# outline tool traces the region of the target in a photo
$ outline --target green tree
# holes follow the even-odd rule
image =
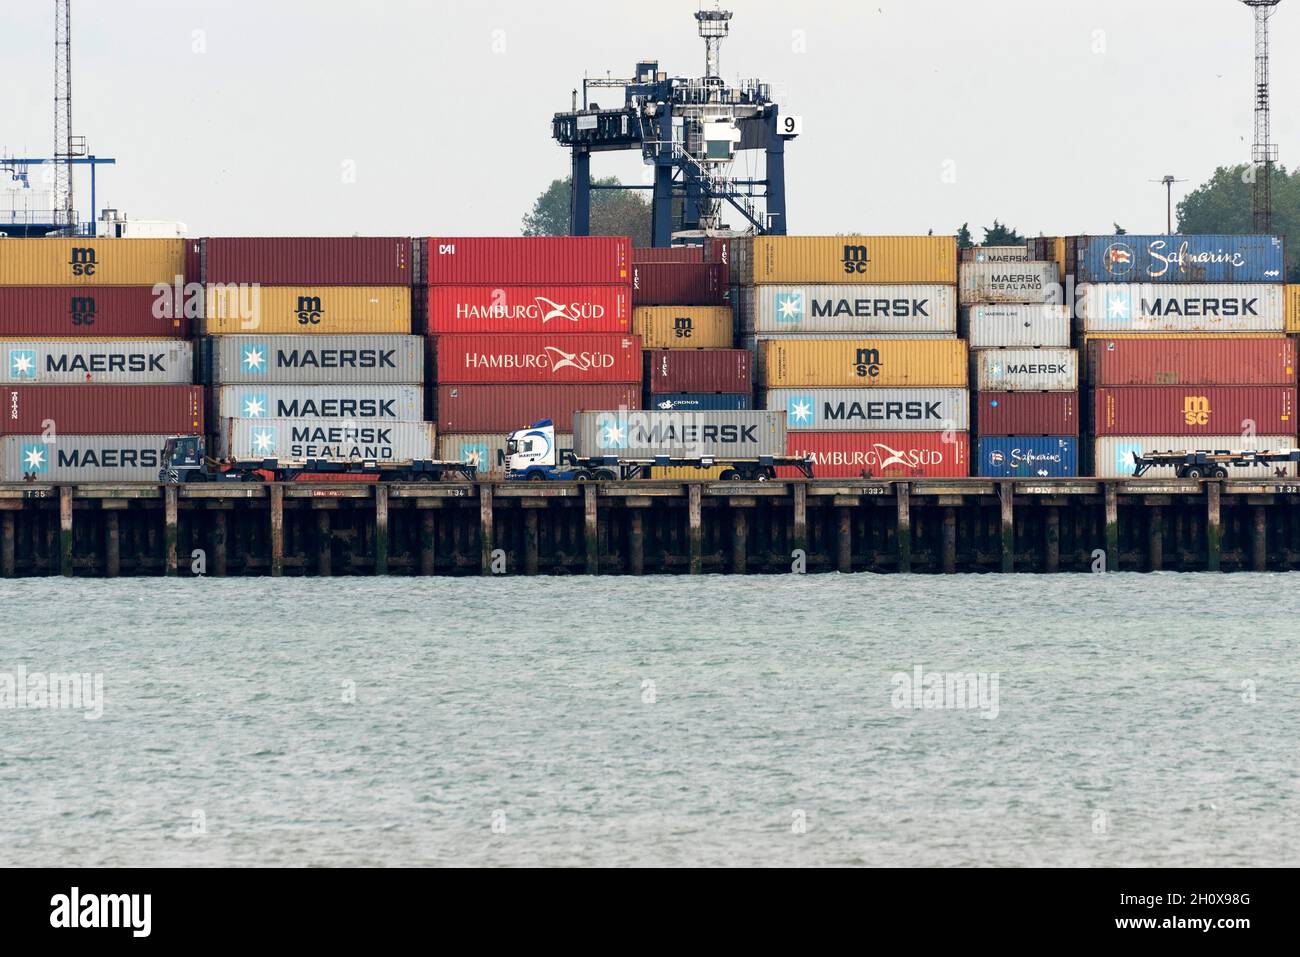
[[[603,236],[630,236],[635,245],[649,245],[651,233],[651,205],[635,190],[593,190],[591,194],[591,234]],[[568,236],[572,182],[571,178],[557,179],[537,198],[532,209],[523,219],[523,236]],[[616,176],[592,181],[596,185],[621,185]]]
[[[958,247],[963,249],[972,247],[974,244],[969,227],[969,223],[963,223],[957,232]]]
[[[1117,223],[1113,223],[1113,235],[1127,235],[1127,230],[1121,226]]]
[[[1013,228],[1004,225],[995,219],[992,227],[984,227],[984,233],[983,246],[1006,246],[1023,245],[1027,240]]]
[[[1250,165],[1219,167],[1205,183],[1189,193],[1177,205],[1179,233],[1199,233],[1236,235],[1253,233],[1253,172]],[[1272,182],[1273,214],[1273,232],[1285,238],[1292,235],[1300,236],[1300,168],[1293,172],[1280,165],[1274,168]],[[1287,281],[1300,283],[1300,244],[1285,243]]]

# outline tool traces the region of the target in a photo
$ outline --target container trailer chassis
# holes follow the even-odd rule
[[[720,477],[724,481],[768,481],[776,478],[776,469],[782,467],[796,468],[806,479],[813,479],[813,460],[782,456],[763,456],[752,458],[677,458],[666,456],[642,459],[627,459],[611,456],[581,458],[567,450],[560,453],[560,461],[555,465],[539,464],[509,471],[506,478],[518,481],[628,481],[649,478],[651,468],[673,468],[724,469]]]
[[[1300,450],[1282,451],[1173,451],[1142,453],[1133,452],[1135,468],[1134,477],[1139,478],[1152,468],[1173,467],[1177,478],[1228,478],[1229,468],[1300,462]]]

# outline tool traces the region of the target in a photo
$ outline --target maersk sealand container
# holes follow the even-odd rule
[[[1046,437],[1002,437],[980,438],[978,444],[978,473],[980,477],[1041,478],[1074,477],[1078,475],[1078,441],[1075,437],[1050,436]]]
[[[1257,235],[1238,236],[1226,235],[1111,235],[1077,237],[1076,279],[1078,283],[1223,283],[1227,282],[1282,283],[1286,280],[1283,242],[1280,237]]]

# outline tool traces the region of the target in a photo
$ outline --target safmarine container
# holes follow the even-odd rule
[[[633,333],[641,337],[643,348],[693,348],[728,349],[733,346],[733,311],[727,306],[640,306],[633,311]]]
[[[509,433],[456,433],[439,436],[438,444],[439,460],[472,465],[482,474],[503,475],[507,469],[506,444]],[[556,433],[555,438],[557,450],[562,452],[573,449],[573,437],[571,433]],[[528,428],[525,424],[518,428]]]
[[[984,262],[980,263],[962,263],[959,270],[959,300],[962,305],[986,303],[1028,303],[1061,305],[1063,296],[1056,264],[1052,262]]]
[[[293,287],[214,285],[207,286],[205,330],[208,335],[253,334],[410,334],[412,330],[411,289],[403,287],[354,287],[332,286]]]
[[[1096,435],[1211,435],[1255,433],[1273,435],[1296,433],[1296,387],[1289,386],[1167,386],[1145,387],[1136,386],[1099,388],[1094,391],[1094,430]]]
[[[0,382],[19,384],[60,384],[83,383],[114,384],[191,384],[193,375],[193,348],[191,343],[167,339],[147,340],[99,339],[47,339],[27,340],[5,339],[0,342]]]
[[[436,237],[425,240],[424,281],[429,285],[570,285],[629,284],[631,276],[631,243],[627,237]]]
[[[980,437],[1035,436],[1075,436],[1079,434],[1079,396],[1077,392],[978,392],[977,428]]]
[[[769,410],[785,410],[789,430],[832,431],[969,431],[970,399],[967,389],[949,388],[881,389],[775,389],[766,391],[765,404]]]
[[[1079,307],[1085,333],[1123,332],[1262,332],[1283,333],[1286,320],[1285,287],[1278,285],[1244,284],[1115,284],[1087,284],[1078,289]]]
[[[782,338],[765,340],[758,343],[763,355],[761,362],[767,387],[910,387],[943,386],[966,388],[968,381],[966,342],[956,340],[934,340],[867,338],[836,340]]]
[[[254,283],[283,286],[403,286],[412,284],[412,241],[408,238],[386,237],[275,237],[271,238],[210,238],[203,241],[204,281],[208,283]]]
[[[170,434],[137,435],[75,435],[56,433],[48,442],[42,434],[5,436],[0,439],[0,481],[12,483],[23,482],[143,482],[157,484],[163,461],[162,449]]]
[[[1285,269],[1282,240],[1278,237],[1257,235],[1111,235],[1077,237],[1076,279],[1080,283],[1284,283]]]
[[[1069,346],[1071,332],[1070,307],[1061,305],[1039,304],[980,304],[963,308],[963,317],[970,349],[1004,348],[1064,348]]]
[[[423,419],[423,388],[417,386],[282,385],[217,386],[213,391],[215,415],[220,418],[342,419],[368,423],[373,420],[388,422],[403,421],[419,421]]]
[[[184,280],[185,260],[185,241],[178,239],[142,239],[41,238],[20,240],[0,240],[0,286],[123,286],[164,284],[171,285]]]
[[[0,386],[0,434],[13,435],[44,434],[52,421],[56,434],[81,435],[197,434],[203,432],[203,389],[198,386],[170,385],[82,385]]]
[[[645,355],[645,385],[649,393],[730,392],[749,393],[752,388],[752,353],[743,349],[722,350],[646,350]]]
[[[642,351],[639,338],[632,335],[607,335],[441,336],[432,341],[435,358],[436,380],[439,384],[521,384],[640,383],[642,373]]]
[[[1208,435],[1186,436],[1150,435],[1140,436],[1098,436],[1094,442],[1093,475],[1098,478],[1122,478],[1134,475],[1133,453],[1201,451],[1289,451],[1296,448],[1295,434],[1277,436]],[[1229,467],[1229,478],[1275,478],[1279,469],[1287,477],[1296,477],[1296,463],[1276,463],[1246,468]],[[1175,478],[1173,468],[1156,468],[1146,473],[1146,478]]]
[[[1205,339],[1153,337],[1091,340],[1087,343],[1088,379],[1093,386],[1220,385],[1290,385],[1297,380],[1296,344],[1293,339],[1279,336],[1271,338],[1225,338]]]
[[[1040,478],[1073,477],[1078,476],[1078,439],[1072,436],[1038,436],[1034,437],[981,437],[978,442],[978,476],[1002,478]]]
[[[1075,391],[1078,387],[1078,355],[1075,349],[992,349],[975,352],[977,388],[982,391]]]
[[[574,417],[574,450],[580,458],[613,455],[627,459],[644,459],[665,456],[676,458],[714,457],[747,458],[785,455],[786,425],[784,413],[758,411],[736,412],[675,412],[608,410],[579,412]]]
[[[0,287],[0,335],[24,337],[149,337],[186,338],[190,335],[191,317],[203,314],[202,288],[196,284],[188,290],[183,285],[177,298],[174,285],[158,291],[151,286],[99,287],[54,286]]]
[[[632,293],[634,305],[719,305],[726,302],[728,289],[727,281],[728,271],[725,265],[718,263],[639,263],[632,266]]]
[[[435,286],[428,289],[427,329],[430,334],[466,333],[522,334],[543,333],[613,333],[630,331],[631,293],[627,285],[597,286]]]
[[[753,236],[733,239],[731,245],[732,282],[739,285],[782,283],[788,284],[837,283],[898,283],[955,284],[957,280],[957,246],[955,237],[909,236],[827,236],[823,237]]]
[[[1015,263],[1024,262],[1034,258],[1048,258],[1046,257],[1030,257],[1026,244],[1006,246],[976,246],[961,248],[960,253],[960,262],[965,263]]]
[[[872,286],[841,285],[774,285],[737,288],[736,312],[742,334],[787,334],[852,333],[864,335],[883,334],[956,333],[957,309],[955,287],[943,285],[892,285]]]
[[[257,459],[351,461],[371,460],[391,461],[435,460],[436,456],[435,427],[429,422],[345,423],[328,420],[222,418],[219,427],[218,456],[245,460]]]
[[[634,384],[572,385],[442,385],[437,388],[437,420],[440,434],[455,432],[508,432],[527,427],[537,421],[548,418],[561,424],[571,421],[574,412],[586,409],[639,409],[641,404],[641,388]]]
[[[969,475],[969,435],[963,432],[824,432],[790,431],[787,444],[787,454],[800,458],[813,457],[816,478],[874,478],[965,477]],[[782,470],[781,477],[793,477],[796,472]]]
[[[739,411],[753,409],[750,393],[671,393],[653,395],[646,407],[658,411]]]
[[[242,335],[213,337],[212,384],[232,384],[424,384],[425,340],[412,336],[259,336]]]

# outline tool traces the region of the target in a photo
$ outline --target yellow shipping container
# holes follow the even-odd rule
[[[706,468],[691,466],[678,466],[676,467],[651,467],[651,479],[693,482],[718,481],[725,469],[721,467]]]
[[[1285,338],[1283,334],[1264,332],[1230,333],[1172,332],[1153,331],[1136,333],[1088,333],[1083,336],[1084,342],[1124,339],[1274,339]]]
[[[966,387],[968,383],[967,342],[959,340],[873,339],[838,340],[782,338],[762,340],[765,385],[769,387]]]
[[[412,331],[411,292],[408,287],[360,287],[338,286],[292,287],[209,285],[206,291],[206,334],[213,335],[260,333],[269,334],[408,334]]]
[[[651,306],[635,308],[633,314],[633,331],[642,338],[643,347],[659,349],[691,348],[730,349],[733,344],[733,321],[731,308],[723,306]]]
[[[1286,285],[1285,294],[1285,328],[1288,333],[1300,333],[1300,285]]]
[[[955,236],[856,236],[788,237],[746,237],[733,241],[731,268],[740,285],[759,284],[851,283],[936,284],[955,284],[957,280],[958,241]]]
[[[37,239],[0,239],[0,286],[133,286],[165,284],[172,287],[184,273],[185,239],[41,238]]]

